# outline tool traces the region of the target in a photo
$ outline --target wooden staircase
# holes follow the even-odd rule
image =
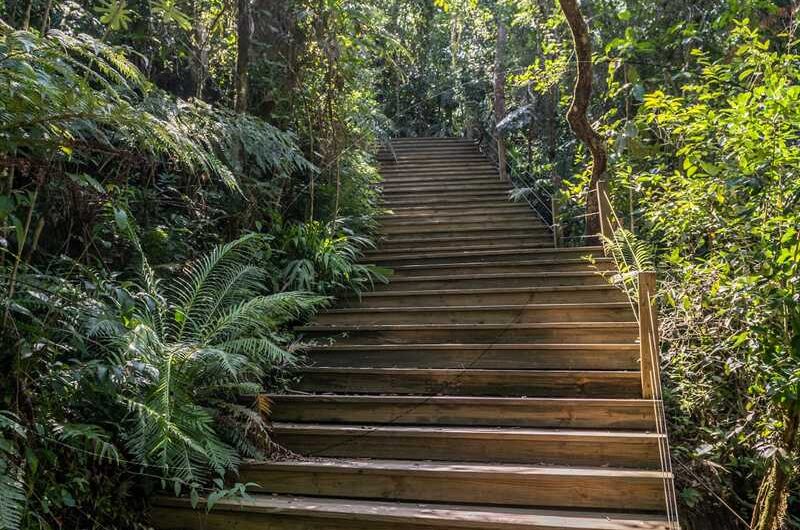
[[[627,296],[604,280],[583,257],[593,255],[599,270],[614,267],[599,248],[554,248],[552,234],[528,207],[508,201],[509,186],[472,142],[459,139],[396,139],[390,151],[381,151],[384,203],[392,212],[381,218],[384,240],[365,260],[394,268],[391,282],[326,312],[301,331],[315,342],[294,394],[274,396],[274,439],[303,458],[245,464],[237,481],[260,484],[249,499],[220,501],[209,514],[192,510],[186,500],[161,500],[153,515],[160,528],[311,530],[421,530],[444,529],[538,530],[569,529],[594,530],[671,529],[665,514],[665,487],[673,478],[659,469],[664,439],[657,432],[654,402],[642,398],[637,324]]]

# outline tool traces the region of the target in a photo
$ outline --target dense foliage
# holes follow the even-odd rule
[[[0,25],[0,306],[2,322],[0,452],[0,528],[143,528],[142,493],[155,488],[215,497],[242,492],[241,484],[225,490],[223,480],[244,457],[265,457],[273,451],[266,422],[270,404],[258,394],[283,384],[285,369],[296,362],[298,346],[288,327],[311,316],[330,297],[384,280],[381,271],[357,263],[362,249],[371,245],[375,172],[366,148],[379,131],[379,108],[368,100],[354,99],[355,77],[332,93],[322,80],[304,96],[312,100],[324,93],[333,114],[316,114],[312,125],[295,105],[271,113],[234,111],[235,87],[230,84],[237,51],[226,32],[237,16],[224,5],[197,5],[194,14],[171,2],[121,3],[34,2],[5,4]],[[199,65],[182,52],[199,46],[216,58]],[[187,89],[185,69],[202,69],[195,88]],[[206,36],[193,35],[190,19],[207,28]],[[257,84],[259,68],[253,63],[246,70]]]
[[[674,417],[677,437],[684,442],[677,459],[693,459],[695,467],[724,471],[714,475],[728,492],[742,493],[742,485],[765,473],[773,482],[762,485],[761,496],[780,495],[777,490],[789,487],[797,495],[798,424],[800,420],[800,321],[797,286],[800,279],[800,218],[798,176],[798,105],[800,74],[798,57],[789,51],[779,51],[744,21],[733,32],[734,55],[723,61],[713,61],[707,52],[695,51],[698,69],[679,95],[671,96],[659,91],[646,95],[637,123],[644,136],[635,139],[644,143],[626,156],[646,208],[641,209],[646,236],[664,250],[663,266],[667,283],[664,293],[667,312],[668,368],[676,409]],[[687,502],[697,503],[698,490],[688,489],[684,492]],[[787,509],[776,499],[778,512]]]

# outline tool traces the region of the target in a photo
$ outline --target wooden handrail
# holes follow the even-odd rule
[[[613,227],[612,222],[613,216],[612,207],[610,203],[608,191],[608,184],[605,178],[597,181],[597,187],[596,192],[597,196],[598,212],[600,223],[601,235],[607,239],[613,239]]]
[[[497,133],[496,137],[496,141],[499,175],[501,180],[504,181],[508,180],[507,164],[506,155],[506,148],[505,143],[501,135]]]
[[[638,284],[638,301],[641,367],[641,376],[642,394],[645,399],[660,398],[659,391],[660,368],[659,363],[659,342],[657,310],[654,303],[656,291],[656,273],[651,271],[641,271],[637,274]]]

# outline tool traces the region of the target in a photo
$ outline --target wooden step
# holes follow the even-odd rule
[[[662,517],[656,515],[590,511],[529,509],[484,506],[387,502],[329,497],[306,497],[258,495],[242,498],[221,499],[214,504],[215,508],[207,513],[202,502],[198,509],[193,509],[188,499],[158,498],[152,513],[152,520],[158,521],[158,527],[165,530],[193,528],[208,530],[496,530],[676,530]]]
[[[523,234],[511,233],[492,234],[487,236],[460,235],[454,236],[419,236],[412,234],[401,234],[382,238],[378,243],[381,251],[392,252],[399,251],[405,254],[418,251],[431,252],[447,251],[452,249],[465,250],[476,250],[498,248],[519,248],[529,245],[534,248],[553,247],[553,236],[544,229],[536,229]]]
[[[510,200],[510,195],[509,191],[500,190],[494,191],[452,191],[435,193],[415,192],[413,193],[383,194],[382,199],[381,206],[385,208],[392,209],[398,206],[419,205],[434,203],[446,203],[455,201],[461,203],[468,201],[493,201]]]
[[[396,174],[392,175],[391,173],[383,177],[383,185],[424,185],[441,183],[446,184],[490,182],[496,183],[500,181],[499,176],[495,173],[487,172],[484,174],[479,173],[475,174],[469,173],[459,176],[430,174],[426,176]]]
[[[450,155],[452,160],[456,161],[460,160],[462,155],[470,155],[481,154],[476,145],[468,145],[435,146],[429,146],[407,147],[399,146],[389,149],[385,149],[378,152],[376,158],[381,161],[393,161],[395,157],[413,156],[419,153],[426,154],[446,154]]]
[[[387,215],[410,216],[414,215],[429,216],[439,216],[473,214],[482,214],[493,215],[500,211],[524,208],[526,212],[531,210],[527,203],[519,202],[504,199],[499,201],[481,201],[477,203],[473,202],[436,204],[430,205],[412,205],[395,207],[387,210]]]
[[[380,187],[385,197],[404,194],[433,193],[446,193],[456,191],[498,191],[507,193],[511,191],[511,187],[505,183],[498,181],[488,181],[486,182],[460,183],[451,184],[447,183],[419,184],[402,185],[386,183]]]
[[[431,223],[446,222],[452,220],[460,222],[470,222],[485,221],[503,218],[513,218],[519,216],[531,217],[534,212],[526,205],[517,205],[513,203],[504,203],[499,207],[486,212],[484,208],[470,209],[463,211],[444,211],[437,213],[429,211],[420,213],[412,211],[408,212],[397,211],[391,214],[382,215],[377,218],[382,224],[413,223]]]
[[[376,263],[391,267],[403,265],[442,263],[457,263],[490,262],[516,260],[555,259],[580,259],[586,257],[598,257],[602,256],[602,250],[597,247],[569,247],[571,248],[514,250],[457,251],[426,253],[410,253],[406,255],[397,255],[383,256],[379,254],[371,254],[368,260],[361,260],[372,263]]]
[[[372,394],[407,394],[430,395],[529,397],[566,397],[641,398],[641,379],[638,371],[594,370],[485,370],[469,368],[463,369],[381,368],[333,368],[305,367],[295,372],[302,377],[296,387],[298,391],[320,393]]]
[[[323,326],[313,325],[296,328],[308,339],[330,338],[343,345],[356,344],[373,344],[419,342],[452,342],[455,337],[464,342],[485,343],[504,343],[537,342],[556,343],[560,342],[581,343],[620,343],[633,342],[638,339],[638,325],[634,322],[548,322],[544,323],[461,324],[398,324],[376,325],[329,325]]]
[[[465,229],[480,230],[482,225],[488,230],[516,230],[520,228],[526,228],[532,230],[542,230],[547,231],[547,227],[538,219],[534,215],[532,211],[521,214],[498,216],[494,219],[467,220],[455,218],[438,219],[434,218],[422,219],[396,219],[381,224],[380,232],[387,234],[396,233],[413,233],[414,229],[424,230],[433,228],[442,229]]]
[[[438,223],[423,225],[406,225],[395,227],[387,227],[391,230],[401,230],[401,232],[389,233],[384,233],[378,241],[379,245],[390,242],[423,240],[427,242],[436,241],[444,242],[451,241],[455,238],[460,238],[464,241],[492,241],[499,237],[511,237],[518,238],[522,236],[527,236],[531,239],[538,238],[545,238],[553,240],[550,230],[534,220],[527,220],[529,226],[524,228],[500,228],[496,230],[487,230],[483,232],[470,226],[474,223],[463,223],[454,230],[463,230],[463,232],[456,232],[456,235],[450,235],[449,230],[447,236],[430,236],[427,231],[421,233],[425,235],[418,235],[416,228],[427,230],[434,232],[452,227],[453,225],[442,223]]]
[[[459,161],[463,155],[470,155],[481,154],[476,145],[464,145],[436,146],[404,147],[400,146],[382,150],[378,152],[376,158],[383,162],[389,162],[393,161],[395,157],[412,157],[418,154],[445,154],[449,155],[453,161]]]
[[[255,491],[284,494],[410,501],[464,503],[529,507],[534,506],[553,508],[614,508],[622,510],[658,510],[664,507],[664,474],[658,471],[583,467],[564,467],[509,464],[482,464],[455,462],[425,462],[402,460],[314,459],[309,460],[246,464],[241,467],[239,481],[261,484]]]
[[[382,146],[378,152],[402,149],[441,149],[466,148],[478,150],[478,144],[472,140],[460,140],[458,141],[450,140],[446,142],[418,142],[414,143],[406,142],[398,142],[393,140],[391,144]]]
[[[453,158],[451,154],[444,152],[416,152],[414,153],[396,153],[389,159],[397,164],[410,165],[416,163],[420,163],[439,160],[446,162],[452,162]],[[477,152],[458,155],[459,162],[486,162],[488,159],[482,154]]]
[[[470,147],[477,150],[479,145],[474,139],[460,138],[443,138],[435,137],[431,139],[414,138],[413,140],[406,138],[392,139],[389,144],[382,145],[381,149],[399,149],[404,148],[408,149],[417,148],[421,149],[430,148],[443,148],[457,146],[463,146]]]
[[[498,182],[484,182],[478,183],[449,185],[447,184],[425,185],[381,185],[373,188],[380,191],[382,196],[386,200],[391,200],[404,198],[408,196],[430,195],[432,194],[446,196],[454,194],[465,194],[470,191],[472,195],[484,196],[485,194],[500,193],[504,193],[508,197],[514,188],[505,183],[497,181]]]
[[[508,193],[499,192],[481,193],[466,192],[466,193],[451,192],[446,194],[424,194],[410,195],[399,197],[392,197],[382,202],[382,207],[388,209],[394,209],[399,207],[429,205],[456,205],[460,206],[481,204],[486,203],[494,203],[505,201],[514,204],[510,199]]]
[[[464,237],[465,241],[448,241],[443,244],[429,241],[419,242],[413,241],[423,238],[413,237],[411,242],[401,240],[389,245],[382,244],[379,250],[364,253],[364,259],[368,259],[372,256],[379,255],[383,258],[390,258],[394,255],[404,256],[416,252],[429,252],[434,253],[451,251],[456,249],[460,251],[514,250],[524,250],[531,249],[552,248],[553,242],[551,237],[543,236],[525,237],[525,229],[511,232],[500,232],[503,239],[492,240],[479,239],[470,232],[465,232],[469,235]],[[440,239],[446,236],[447,232],[431,232],[432,239]],[[460,237],[464,232],[456,232],[453,238]],[[404,246],[410,244],[414,246]],[[506,241],[511,238],[510,242]]]
[[[319,367],[430,368],[515,369],[595,370],[639,370],[640,346],[634,343],[614,344],[543,344],[539,343],[473,344],[455,342],[434,344],[423,343],[364,345],[331,345],[309,346],[307,356],[310,363]]]
[[[422,460],[565,465],[578,466],[606,466],[653,469],[659,466],[659,443],[661,435],[636,431],[619,431],[513,428],[342,425],[275,422],[272,427],[275,441],[288,449],[301,455],[315,457],[418,459]]]
[[[530,397],[520,398],[502,397],[339,395],[299,395],[268,395],[273,404],[271,420],[284,422],[419,425],[446,425],[504,427],[542,427],[604,429],[655,430],[654,403],[645,399],[538,398]]]
[[[541,228],[541,224],[532,216],[520,222],[504,222],[464,223],[437,223],[425,225],[384,225],[379,231],[385,235],[395,235],[406,234],[410,235],[440,233],[445,234],[462,234],[477,237],[499,233],[514,233],[523,232],[534,233]]]
[[[402,291],[392,290],[362,293],[360,297],[345,299],[340,307],[395,307],[501,305],[513,305],[547,303],[583,303],[628,301],[627,295],[618,288],[610,285],[570,285],[563,286],[496,288],[472,289],[450,289]]]
[[[315,320],[315,325],[428,324],[444,323],[449,324],[485,324],[508,323],[551,322],[617,322],[634,321],[635,317],[629,302],[603,302],[598,303],[548,304],[504,305],[485,306],[395,307],[342,308],[327,310],[319,314]]]
[[[444,160],[439,162],[427,160],[416,164],[403,164],[402,166],[384,167],[379,171],[384,183],[397,184],[413,180],[419,180],[443,182],[445,180],[452,180],[478,176],[488,181],[495,182],[503,182],[498,173],[496,167],[484,162],[472,162],[465,164],[457,164]]]
[[[572,272],[493,273],[485,274],[478,273],[468,274],[446,274],[427,276],[404,276],[395,274],[390,279],[390,283],[376,285],[375,290],[379,291],[396,290],[410,291],[427,290],[469,289],[501,288],[579,285],[605,285],[609,282],[595,271],[576,271]]]
[[[402,216],[396,215],[383,217],[381,225],[385,227],[389,226],[393,227],[398,226],[457,225],[465,223],[483,223],[490,222],[494,223],[507,222],[513,223],[534,220],[540,228],[546,228],[543,224],[536,219],[532,210],[526,207],[517,207],[515,211],[493,213],[495,214],[463,215],[465,214],[442,216],[426,215]]]
[[[495,180],[499,179],[497,167],[486,159],[477,159],[473,157],[471,160],[462,160],[456,161],[445,159],[436,160],[424,159],[417,161],[403,161],[383,163],[379,169],[379,173],[384,177],[397,176],[410,176],[413,174],[419,173],[431,175],[436,174],[446,175],[461,171],[470,172],[480,172],[494,176]]]
[[[377,157],[388,156],[392,157],[398,155],[413,155],[417,153],[444,153],[452,155],[456,161],[461,155],[468,154],[481,153],[476,144],[455,144],[453,145],[428,145],[404,146],[398,145],[381,149],[377,153]]]
[[[450,263],[411,265],[400,265],[393,268],[392,279],[407,277],[451,275],[488,274],[545,273],[549,272],[556,273],[576,271],[583,272],[608,271],[615,267],[612,258],[595,258],[594,263],[590,263],[584,259],[578,258],[576,259],[542,259],[511,261],[481,262]]]

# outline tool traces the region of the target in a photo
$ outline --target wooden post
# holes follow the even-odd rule
[[[641,358],[640,365],[641,372],[642,394],[644,399],[653,399],[657,394],[657,387],[660,376],[658,326],[657,311],[654,304],[654,300],[656,292],[656,276],[654,271],[638,272],[638,307],[639,317],[640,351]]]
[[[559,221],[560,217],[560,207],[557,196],[557,189],[551,197],[551,201],[552,223],[553,231],[554,247],[558,248],[560,246],[561,236],[561,226]]]
[[[604,238],[613,239],[612,218],[612,212],[608,192],[608,185],[606,179],[600,179],[597,183],[597,189],[598,213],[599,217],[600,233]]]
[[[508,180],[506,152],[505,143],[498,133],[497,140],[497,150],[498,166],[500,178],[502,181]]]

